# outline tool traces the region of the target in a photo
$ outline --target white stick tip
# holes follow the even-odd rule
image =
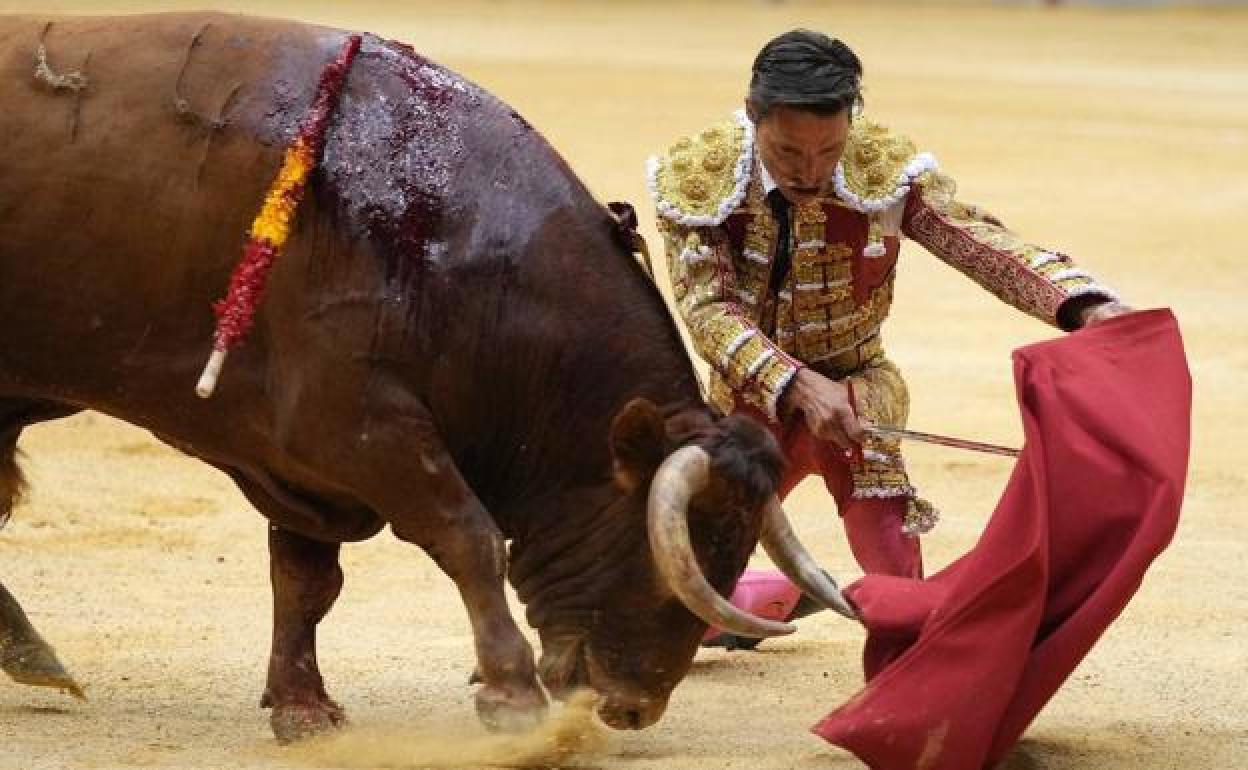
[[[227,356],[227,351],[214,349],[203,370],[195,388],[197,395],[202,398],[207,399],[213,395],[220,374]]]

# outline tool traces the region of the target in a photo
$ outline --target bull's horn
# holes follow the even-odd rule
[[[793,625],[757,617],[734,606],[714,589],[705,578],[691,545],[687,518],[689,502],[693,496],[706,487],[709,480],[710,457],[702,448],[684,447],[671,454],[662,464],[656,473],[650,489],[648,512],[648,530],[651,547],[658,568],[667,585],[690,611],[709,624],[734,634],[755,638],[763,638],[789,634],[796,630]]]
[[[763,547],[776,566],[804,593],[833,611],[853,620],[860,620],[858,614],[848,603],[835,581],[820,568],[815,560],[798,539],[777,497],[773,495],[766,505],[761,540]]]

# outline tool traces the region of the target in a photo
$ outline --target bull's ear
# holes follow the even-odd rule
[[[631,493],[648,480],[663,461],[666,442],[664,420],[657,407],[647,399],[637,398],[625,405],[612,420],[610,437],[614,474],[617,482],[626,492]]]

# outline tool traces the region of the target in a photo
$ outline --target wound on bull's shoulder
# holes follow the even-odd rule
[[[47,22],[41,32],[35,56],[34,78],[37,82],[42,83],[56,92],[65,91],[74,94],[74,104],[70,119],[70,142],[76,141],[81,109],[82,94],[88,87],[89,81],[85,73],[91,55],[89,50],[85,56],[79,70],[61,74],[52,69],[48,61],[46,38],[54,22]]]
[[[226,124],[225,114],[241,87],[241,83],[235,83],[219,109],[215,118],[196,111],[182,92],[182,86],[194,52],[201,43],[202,37],[212,23],[205,23],[191,38],[173,88],[173,105],[178,118],[184,122],[203,128],[209,133],[222,129]]]
[[[46,37],[53,24],[47,21],[40,35],[35,57],[35,63],[34,76],[36,80],[49,86],[55,91],[64,91],[79,92],[87,88],[89,83],[88,79],[82,71],[73,71],[62,74],[55,72],[49,64],[46,43]],[[83,64],[84,70],[91,53],[88,53]]]
[[[201,130],[204,137],[204,144],[200,159],[196,167],[195,182],[197,187],[201,180],[214,135],[225,128],[228,123],[227,114],[242,86],[242,83],[234,83],[214,117],[196,111],[182,92],[182,86],[194,52],[201,43],[202,37],[212,23],[206,23],[195,32],[190,41],[173,88],[173,106],[178,119]]]

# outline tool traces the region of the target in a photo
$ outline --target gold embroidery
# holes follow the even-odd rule
[[[728,151],[723,146],[709,146],[702,158],[702,167],[705,171],[713,173],[724,171],[732,159],[729,155]]]
[[[834,244],[823,253],[834,256],[833,260],[819,262],[812,260],[802,260],[795,263],[794,270],[798,284],[807,284],[823,282],[839,282],[850,281],[852,274],[852,264],[836,253],[833,249],[846,248],[842,244]]]
[[[900,428],[905,427],[909,411],[909,396],[903,377],[895,365],[883,355],[879,354],[867,362],[859,372],[850,377],[854,389],[855,405],[859,415],[878,425]],[[895,439],[887,439],[868,434],[863,444],[863,463],[852,469],[855,495],[888,497],[899,496],[911,497],[915,493],[906,473],[900,450],[900,442]]]
[[[1028,244],[981,209],[954,200],[955,186],[951,178],[942,174],[930,174],[923,177],[919,206],[910,218],[908,234],[930,251],[1009,304],[1052,325],[1056,325],[1056,315],[1061,303],[1081,289],[1097,286],[1093,279],[1082,271],[1075,271],[1073,263],[1066,256]]]
[[[684,178],[680,183],[679,188],[685,199],[695,205],[699,204],[707,200],[711,191],[711,182],[708,178],[701,175],[692,174]]]
[[[762,335],[754,335],[736,353],[728,357],[724,364],[724,372],[729,385],[739,388],[749,381],[761,365],[760,358],[769,352],[769,347]]]
[[[695,228],[660,219],[659,228],[664,238],[670,272],[679,310],[686,323],[698,354],[713,366],[708,397],[714,406],[725,412],[731,411],[733,389],[773,417],[780,393],[797,370],[797,364],[757,329],[763,280],[766,274],[766,266],[743,258],[725,242],[722,231],[709,227]]]
[[[749,330],[743,319],[729,316],[713,324],[707,324],[703,334],[715,350],[722,350],[726,359],[730,358],[732,354],[730,347],[740,339],[742,334]]]
[[[846,188],[861,199],[869,201],[887,198],[895,192],[900,178],[907,165],[917,154],[917,146],[906,137],[890,132],[886,127],[861,117],[854,121],[841,162]]]
[[[746,145],[746,127],[735,119],[708,129],[691,138],[684,138],[673,144],[665,158],[656,160],[657,166],[653,172],[652,191],[661,212],[671,218],[686,217],[703,220],[695,224],[712,224],[722,220],[727,213],[725,205],[739,190],[744,181],[738,174],[737,164],[743,153],[751,151]]]
[[[792,317],[801,325],[820,324],[826,326],[852,313],[855,308],[850,289],[847,285],[834,293],[822,294],[816,292],[799,290],[794,293]]]
[[[825,239],[827,216],[820,202],[814,201],[796,207],[794,221],[794,231],[797,236],[798,243],[814,241],[821,242]]]

